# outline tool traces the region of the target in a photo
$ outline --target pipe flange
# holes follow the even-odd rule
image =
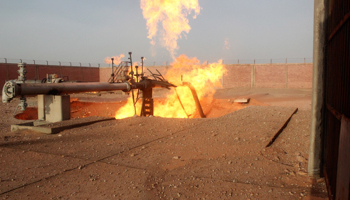
[[[15,81],[11,80],[12,81],[8,81],[4,84],[2,92],[2,99],[3,103],[7,103],[11,101],[15,96],[15,91],[16,85]]]

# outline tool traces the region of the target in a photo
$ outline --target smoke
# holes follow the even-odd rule
[[[120,54],[119,56],[106,57],[104,60],[104,61],[106,64],[110,64],[112,63],[111,58],[115,58],[114,59],[113,63],[116,65],[120,64],[122,58],[126,56],[124,54]]]
[[[193,17],[194,19],[200,12],[200,7],[197,0],[141,0],[141,4],[140,6],[143,11],[143,16],[147,21],[148,37],[151,41],[149,42],[153,45],[157,44],[156,43],[155,39],[158,35],[162,46],[166,48],[169,52],[175,61],[176,50],[179,48],[177,44],[177,40],[190,31],[191,28],[189,24],[189,20],[187,19],[187,15],[191,14],[192,10],[195,13]],[[158,29],[158,26],[161,21],[161,30]]]

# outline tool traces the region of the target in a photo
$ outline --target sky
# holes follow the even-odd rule
[[[17,59],[31,60],[56,62],[91,63],[96,66],[99,62],[103,67],[104,58],[132,52],[133,61],[140,61],[141,55],[146,58],[145,63],[171,63],[173,60],[169,52],[159,42],[152,46],[147,36],[147,26],[140,7],[140,1],[134,0],[101,0],[97,1],[87,0],[0,0],[0,62],[4,62],[5,57],[9,61]],[[195,57],[201,61],[215,62],[222,58],[225,63],[235,63],[239,58],[242,62],[254,59],[267,60],[271,59],[278,60],[305,58],[312,59],[313,35],[313,0],[198,0],[201,9],[199,15],[194,19],[189,15],[189,23],[191,30],[178,41],[179,48],[176,52],[176,56],[184,54],[190,57]]]

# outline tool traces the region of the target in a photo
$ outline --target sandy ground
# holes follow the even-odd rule
[[[111,119],[117,109],[124,104],[126,96],[104,93],[100,96],[92,94],[73,94],[71,108],[73,118],[69,123],[76,121],[106,119],[103,121],[77,128],[64,130],[58,134],[47,135],[28,130],[10,132],[10,125],[31,120],[20,120],[13,117],[13,113],[20,100],[15,100],[8,104],[0,104],[0,179],[0,198],[5,199],[328,199],[324,179],[314,180],[306,175],[310,126],[311,90],[257,89],[227,89],[217,91],[214,101],[201,102],[205,113],[209,117],[205,119],[168,119],[156,117],[135,117],[119,120]],[[36,120],[36,108],[17,115],[17,118]],[[293,117],[270,147],[265,146],[281,128],[290,116]],[[233,99],[247,97],[252,99],[248,105],[233,103]],[[155,99],[160,101],[166,94],[162,91],[155,91]],[[28,98],[29,107],[36,107],[36,98]],[[298,111],[292,115],[297,107]]]

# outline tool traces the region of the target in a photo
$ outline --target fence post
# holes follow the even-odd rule
[[[70,66],[72,66],[72,63],[70,61]]]
[[[46,61],[47,63],[48,66],[48,61]]]
[[[5,58],[5,63],[7,63],[7,59],[5,57],[4,60]]]
[[[33,60],[34,66],[35,64],[35,60]]]
[[[238,65],[239,63],[239,58],[238,60]]]
[[[22,63],[22,59],[20,59],[21,64]]]
[[[59,60],[59,64],[61,67],[61,62]]]
[[[79,63],[80,65],[81,68],[81,63]]]
[[[89,67],[91,67],[91,64],[89,62]]]
[[[272,59],[270,59],[270,64],[272,64]]]

